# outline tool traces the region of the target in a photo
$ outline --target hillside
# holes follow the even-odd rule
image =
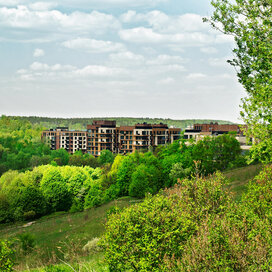
[[[94,118],[55,118],[43,117],[31,116],[27,117],[25,116],[21,117],[17,116],[9,116],[11,117],[18,118],[22,120],[28,120],[33,124],[42,126],[46,128],[53,128],[59,126],[66,126],[72,129],[85,129],[87,124],[91,124],[95,120],[103,119],[104,120],[116,120],[117,126],[124,125],[133,125],[137,123],[141,123],[145,122],[150,123],[164,123],[168,125],[168,126],[172,126],[184,129],[189,125],[192,125],[196,123],[204,123],[217,122],[220,124],[230,124],[233,122],[221,120],[199,119],[194,119],[178,120],[159,118],[144,118],[122,117],[104,117],[98,118],[100,117]]]
[[[70,264],[76,264],[80,267],[80,271],[89,271],[90,266],[97,271],[108,271],[103,262],[103,253],[100,253],[92,255],[82,251],[83,246],[89,241],[96,237],[100,237],[103,233],[108,212],[115,207],[123,208],[138,202],[140,200],[125,197],[103,205],[99,207],[76,213],[58,213],[38,219],[34,224],[28,226],[24,224],[10,225],[2,225],[0,228],[0,239],[18,239],[19,235],[23,233],[30,233],[34,235],[36,240],[35,250],[26,255],[21,250],[17,240],[15,247],[18,253],[16,270],[21,271],[27,268],[41,267],[45,265],[60,263],[64,260]],[[239,200],[246,188],[246,184],[258,174],[262,167],[261,165],[253,165],[231,170],[224,173],[226,177],[230,180],[229,188],[234,194],[234,199]],[[72,268],[64,271],[74,271]],[[67,264],[62,265],[67,268]],[[36,271],[44,271],[42,270],[33,270]]]

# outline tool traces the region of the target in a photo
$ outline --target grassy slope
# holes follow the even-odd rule
[[[98,254],[90,257],[85,256],[82,252],[82,247],[90,240],[95,237],[100,237],[104,230],[104,226],[107,212],[112,206],[125,207],[135,202],[129,198],[123,198],[100,207],[88,210],[80,213],[68,214],[60,214],[52,216],[44,217],[37,221],[32,226],[25,228],[19,225],[15,226],[2,226],[0,229],[0,238],[16,238],[20,233],[27,232],[34,234],[37,238],[37,245],[35,251],[26,256],[18,251],[20,256],[18,259],[17,272],[30,267],[41,267],[48,264],[62,262],[59,260],[68,260],[69,264],[74,263],[81,263],[75,269],[75,271],[87,272],[88,271],[107,271],[106,267],[100,263],[102,259],[102,254]],[[231,181],[229,187],[234,193],[237,200],[246,189],[246,184],[256,176],[261,169],[261,165],[252,165],[249,166],[225,172],[225,176]],[[37,271],[44,271],[42,270],[34,270]],[[62,266],[68,267],[63,264]],[[70,271],[74,271],[72,268]]]
[[[21,225],[3,226],[0,230],[0,238],[8,239],[16,238],[22,233],[26,232],[35,235],[36,239],[36,246],[34,251],[26,255],[20,249],[19,245],[15,245],[16,251],[18,256],[16,270],[19,271],[29,268],[39,267],[53,263],[58,263],[62,260],[69,260],[69,262],[77,262],[79,258],[84,258],[84,253],[81,248],[89,241],[96,237],[100,237],[104,231],[104,224],[106,219],[107,211],[112,207],[117,206],[121,208],[130,205],[135,202],[135,201],[130,198],[123,198],[101,206],[82,212],[71,214],[56,214],[53,216],[44,217],[38,220],[32,225],[28,227],[24,227]],[[85,264],[89,262],[92,263],[92,259],[87,258]],[[98,255],[99,260],[101,256]]]
[[[262,164],[258,164],[256,165],[252,165],[240,168],[227,171],[224,173],[225,175],[229,180],[230,181],[229,188],[234,194],[235,199],[238,200],[240,199],[242,195],[246,190],[246,186],[250,180],[251,180],[260,172],[262,168]]]

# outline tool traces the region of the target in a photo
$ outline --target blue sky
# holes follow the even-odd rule
[[[72,117],[134,116],[139,117],[156,117],[180,119],[197,118],[223,119],[238,122],[240,98],[245,94],[237,81],[234,69],[225,61],[232,56],[233,40],[214,30],[207,24],[202,23],[202,16],[211,16],[212,8],[208,0],[182,0],[176,1],[164,0],[71,0],[38,2],[29,0],[0,0],[0,114],[13,115],[28,115]]]

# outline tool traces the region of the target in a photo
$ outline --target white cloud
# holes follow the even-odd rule
[[[214,47],[204,47],[200,49],[201,52],[207,54],[214,54],[218,53],[218,50]]]
[[[187,61],[182,58],[183,57],[177,56],[164,55],[160,55],[156,57],[156,58],[149,61],[148,60],[148,64],[155,65],[174,64],[172,63],[179,64],[184,63]]]
[[[169,1],[170,0],[136,0],[138,1],[132,0],[66,0],[65,3],[66,6],[79,7],[79,6],[87,8],[100,8],[111,7],[115,7],[119,6],[123,8],[134,8],[143,6],[144,7],[148,7],[146,6],[152,7],[156,6],[161,3],[165,3]]]
[[[0,8],[0,26],[8,28],[15,28],[18,34],[20,30],[25,31],[29,34],[32,29],[31,39],[34,39],[35,36],[46,35],[52,40],[53,39],[60,35],[78,34],[87,34],[91,33],[97,35],[99,35],[111,30],[116,30],[120,28],[120,25],[118,21],[114,16],[96,11],[89,13],[75,11],[71,13],[67,14],[57,10],[45,10],[39,11],[30,9],[26,6],[19,6],[15,8],[10,8],[4,7]],[[9,30],[8,34],[10,34]]]
[[[121,39],[125,41],[140,43],[156,43],[165,42],[166,38],[165,36],[158,33],[155,33],[152,29],[143,27],[139,27],[137,28],[120,30],[119,33]]]
[[[210,66],[219,67],[227,67],[230,65],[226,62],[228,61],[226,60],[233,59],[233,57],[223,57],[221,58],[210,58],[208,59],[208,63]]]
[[[93,77],[95,77],[98,79],[103,79],[119,75],[126,72],[119,68],[110,67],[101,65],[88,65],[81,68],[76,67],[71,65],[65,65],[59,64],[49,65],[45,63],[37,62],[33,62],[29,67],[29,69],[21,69],[17,71],[17,73],[21,79],[26,80],[30,79],[33,80],[46,80],[56,78],[60,80],[69,78],[73,80],[74,79]]]
[[[141,23],[145,22],[156,31],[163,33],[176,33],[187,32],[204,31],[202,30],[208,31],[212,30],[208,24],[204,24],[202,20],[202,16],[195,14],[185,14],[178,16],[170,16],[160,11],[156,10],[146,13],[138,13],[134,10],[130,10],[120,16],[120,20],[125,23]]]
[[[110,57],[111,62],[116,65],[121,66],[132,66],[141,65],[145,65],[145,60],[144,56],[137,54],[135,54],[129,51],[124,51],[126,52],[122,52],[115,54],[111,54]]]
[[[202,79],[207,77],[208,76],[202,73],[191,73],[185,77],[188,79],[193,80],[198,79]]]
[[[141,43],[145,44],[146,43],[155,44],[159,43],[172,44],[170,43],[178,44],[182,47],[194,46],[202,46],[206,44],[210,44],[214,42],[214,38],[212,36],[205,33],[200,32],[169,34],[163,34],[156,32],[152,29],[148,28],[141,27],[135,28],[130,29],[120,30],[119,33],[121,39],[128,42]]]
[[[33,55],[33,56],[39,58],[37,57],[41,57],[45,55],[45,54],[44,50],[38,48],[34,50]]]
[[[166,77],[168,78],[165,78],[159,81],[160,84],[167,84],[165,85],[170,84],[174,82],[175,82],[174,78],[170,77]]]
[[[109,41],[98,40],[92,39],[82,38],[78,38],[76,39],[70,40],[63,42],[63,45],[68,48],[78,50],[84,51],[92,53],[105,53],[122,51],[126,50],[124,45],[120,43],[116,43]]]
[[[58,6],[57,3],[49,2],[35,2],[28,5],[28,6],[31,10],[38,11],[47,11],[52,9]]]
[[[0,0],[0,6],[17,6],[17,5],[25,3],[27,1],[17,0]]]

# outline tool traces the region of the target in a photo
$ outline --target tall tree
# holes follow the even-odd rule
[[[256,139],[256,141],[252,149],[252,159],[256,158],[264,162],[272,162],[272,0],[213,0],[212,4],[215,10],[211,19],[204,19],[204,21],[210,21],[211,25],[226,34],[233,35],[237,47],[233,48],[234,59],[227,61],[236,68],[238,79],[245,89],[247,93],[247,97],[243,99],[241,115],[243,119],[248,126],[247,135]]]

